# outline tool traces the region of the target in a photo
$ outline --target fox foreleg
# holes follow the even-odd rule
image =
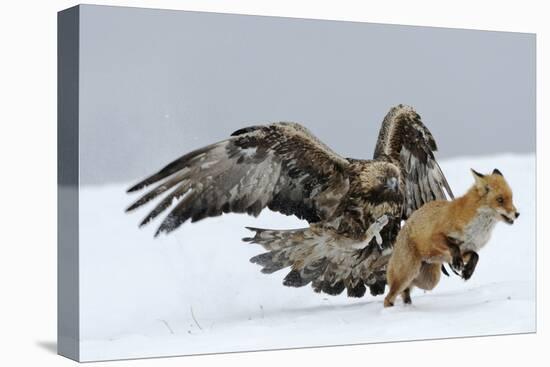
[[[465,265],[461,275],[464,280],[469,280],[472,275],[477,265],[479,259],[479,255],[474,251],[467,251],[462,255],[465,262]]]
[[[464,269],[464,262],[460,247],[464,242],[452,237],[446,235],[446,242],[452,257],[451,270],[456,273],[454,274],[461,275],[456,272]]]
[[[451,270],[456,274],[460,276],[465,280],[470,279],[477,265],[479,259],[479,255],[474,251],[467,251],[463,253],[461,252],[460,247],[464,242],[451,236],[447,236],[447,244],[450,250],[451,254],[453,260],[451,266]]]

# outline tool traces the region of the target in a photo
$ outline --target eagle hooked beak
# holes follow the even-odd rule
[[[396,177],[391,177],[386,180],[386,184],[385,186],[386,188],[396,192],[398,191],[398,181]]]

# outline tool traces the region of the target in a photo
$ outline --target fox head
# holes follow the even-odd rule
[[[491,174],[484,175],[472,169],[471,170],[475,180],[474,185],[481,199],[483,206],[492,210],[496,218],[509,224],[513,224],[515,219],[519,217],[519,213],[513,203],[512,191],[501,173],[498,169],[494,169]]]

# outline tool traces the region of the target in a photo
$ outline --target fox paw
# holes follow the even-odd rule
[[[470,258],[469,259],[465,265],[461,275],[464,280],[466,280],[470,279],[474,272],[477,265],[479,259],[479,255],[475,252],[471,251],[471,252],[466,253],[466,256]]]
[[[466,266],[462,272],[462,278],[465,280],[469,280],[473,274],[474,269],[471,267]]]
[[[464,269],[464,263],[462,257],[454,257],[452,261],[452,267],[454,270],[461,271]]]

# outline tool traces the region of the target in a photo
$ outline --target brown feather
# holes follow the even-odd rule
[[[261,266],[264,274],[290,268],[283,282],[286,286],[299,287],[311,284],[315,291],[330,294],[339,294],[346,290],[349,297],[362,297],[368,287],[373,295],[383,293],[386,281],[385,269],[403,218],[426,202],[452,195],[450,188],[434,157],[436,145],[432,135],[412,108],[400,105],[391,109],[383,121],[373,160],[345,159],[334,152],[300,124],[284,122],[261,126],[252,126],[235,131],[230,138],[186,154],[130,188],[127,192],[134,192],[152,184],[156,186],[132,204],[126,211],[132,211],[155,199],[161,200],[140,224],[145,224],[171,208],[155,234],[172,232],[188,220],[195,221],[228,213],[245,213],[256,216],[265,208],[308,221],[310,227],[294,230],[273,230],[250,228],[256,234],[242,240],[262,245],[266,251],[249,260]],[[381,218],[388,218],[382,225]]]

